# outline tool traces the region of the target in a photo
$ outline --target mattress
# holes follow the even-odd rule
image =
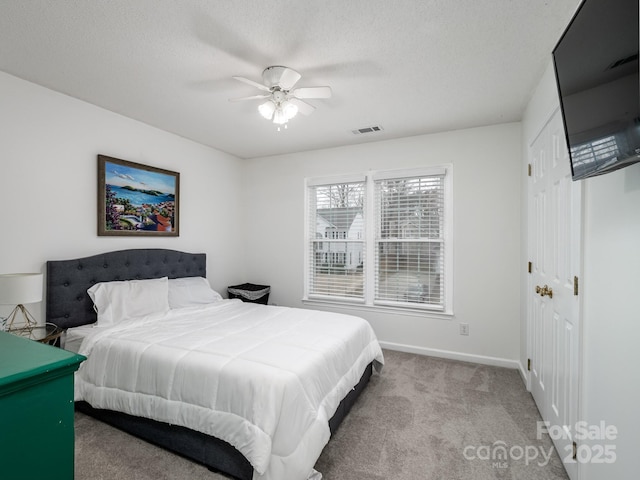
[[[372,362],[380,369],[384,361],[381,349],[369,324],[358,317],[318,311],[244,303],[238,300],[225,300],[214,304],[171,310],[168,314],[154,315],[120,323],[108,328],[82,327],[68,330],[66,346],[88,357],[76,374],[75,397],[97,408],[113,410],[185,427],[222,439],[237,448],[254,467],[254,479],[275,480],[298,480],[307,478],[330,435],[328,423],[341,400],[357,382],[368,364]]]

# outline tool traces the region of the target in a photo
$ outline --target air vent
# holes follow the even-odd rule
[[[638,60],[638,53],[635,54],[618,60],[614,62],[607,67],[607,71],[618,67],[631,62]]]
[[[366,127],[354,130],[351,131],[355,135],[374,133],[382,131],[384,129],[380,126],[369,126],[371,127]]]

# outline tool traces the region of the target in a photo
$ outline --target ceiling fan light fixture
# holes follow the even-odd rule
[[[298,107],[294,104],[291,102],[287,100],[288,101],[284,101],[281,105],[283,112],[284,116],[289,120],[293,118],[297,115],[298,111]]]
[[[286,124],[288,120],[281,107],[277,107],[275,111],[273,119],[273,123],[280,125]]]
[[[293,88],[301,77],[299,73],[292,69],[282,66],[270,66],[263,71],[263,84],[254,81],[240,76],[236,76],[232,78],[252,86],[266,93],[230,99],[235,102],[245,100],[268,99],[258,106],[259,113],[264,118],[278,125],[278,131],[282,125],[287,129],[287,122],[296,116],[299,112],[306,116],[314,112],[315,107],[304,100],[318,98],[322,99],[331,97],[331,88],[327,86]]]
[[[270,120],[271,120],[274,115],[274,113],[276,110],[276,105],[270,100],[269,100],[258,106],[258,109],[260,113],[265,119]]]

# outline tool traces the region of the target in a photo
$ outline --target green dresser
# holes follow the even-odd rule
[[[0,477],[9,480],[36,479],[69,480],[74,478],[74,427],[73,374],[86,357],[4,332],[0,333]]]

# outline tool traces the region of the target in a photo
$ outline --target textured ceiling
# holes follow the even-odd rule
[[[249,158],[521,120],[524,107],[550,59],[550,53],[577,8],[578,0],[111,0],[0,0],[0,70],[245,159]],[[258,115],[258,101],[231,103],[228,99],[260,92],[231,78],[235,74],[259,81],[262,70],[269,65],[286,65],[303,74],[297,86],[330,85],[334,93],[331,99],[309,100],[317,109],[308,117],[299,115],[289,122],[288,129],[278,132],[276,126]],[[354,135],[351,130],[379,124],[384,131],[373,134]]]

